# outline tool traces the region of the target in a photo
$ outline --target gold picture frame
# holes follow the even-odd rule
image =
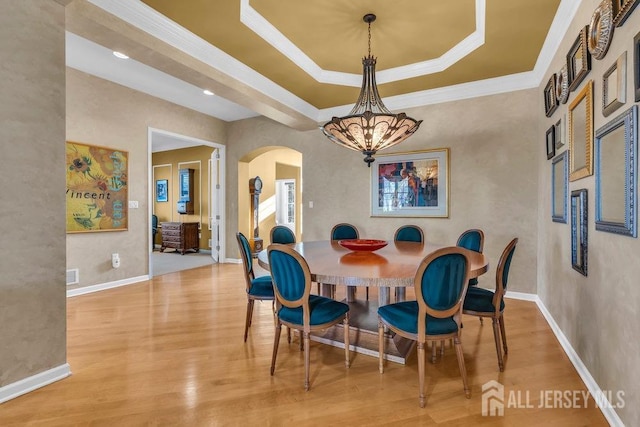
[[[575,181],[593,174],[593,81],[590,79],[569,106],[568,119],[568,133],[570,156],[570,181]]]
[[[613,22],[616,27],[622,26],[626,20],[631,14],[640,2],[640,0],[612,0],[613,10],[613,15],[614,17]]]

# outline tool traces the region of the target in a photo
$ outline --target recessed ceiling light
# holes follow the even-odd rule
[[[207,89],[206,89],[202,92],[206,95],[211,96],[215,94],[211,91]]]
[[[117,51],[113,51],[113,55],[117,57],[117,58],[124,59],[130,59],[128,58],[130,57],[125,54]]]

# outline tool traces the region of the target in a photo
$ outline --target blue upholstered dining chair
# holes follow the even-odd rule
[[[271,229],[270,234],[270,239],[271,243],[286,244],[295,243],[296,239],[295,234],[288,227],[280,225],[276,225]]]
[[[394,237],[394,241],[420,242],[420,243],[424,242],[424,232],[419,226],[415,225],[406,225],[398,228],[395,233]]]
[[[483,252],[484,238],[484,234],[482,230],[478,229],[470,229],[463,232],[459,237],[457,241],[456,246],[462,247],[473,251],[481,253]],[[476,286],[478,282],[477,278],[471,278],[468,286]]]
[[[236,235],[243,263],[247,297],[247,308],[244,335],[244,341],[246,342],[248,334],[248,330],[251,324],[254,304],[255,300],[267,300],[274,301],[275,299],[272,281],[270,275],[255,277],[253,266],[253,261],[248,240],[240,231]]]
[[[466,397],[470,399],[470,390],[467,383],[467,378],[460,335],[462,308],[463,300],[468,283],[470,268],[469,260],[460,247],[447,247],[434,251],[423,259],[419,266],[414,279],[414,288],[417,301],[407,301],[386,305],[378,308],[379,330],[379,372],[384,373],[384,362],[385,326],[393,333],[417,342],[419,386],[419,399],[420,407],[425,407],[425,346],[427,341],[434,341],[453,338]]]
[[[508,353],[503,313],[505,308],[504,299],[504,295],[507,289],[508,277],[512,259],[516,246],[518,242],[518,238],[514,238],[505,248],[499,260],[496,272],[496,284],[495,291],[492,291],[478,287],[472,287],[468,289],[464,302],[463,309],[463,313],[470,315],[477,316],[481,318],[486,317],[492,318],[493,330],[495,343],[498,359],[499,370],[504,372],[504,360],[500,344],[500,337],[503,345],[504,355]]]
[[[346,223],[339,223],[334,226],[331,231],[330,235],[332,241],[351,239],[359,239],[359,232],[357,228],[353,225]],[[365,287],[365,292],[366,300],[370,299],[369,298],[369,287]],[[317,285],[320,286],[320,284]]]
[[[344,223],[339,223],[334,226],[331,231],[331,240],[357,239],[359,238],[359,233],[356,227],[350,224]]]
[[[310,387],[309,380],[310,348],[310,333],[314,331],[323,330],[343,321],[344,336],[345,362],[346,368],[350,366],[349,349],[349,308],[347,304],[324,297],[310,294],[311,286],[311,274],[306,260],[290,246],[274,244],[268,247],[268,256],[270,269],[273,279],[276,298],[276,325],[271,368],[271,376],[275,371],[275,367],[282,325],[300,331],[301,338],[304,342],[304,358],[305,372],[304,387],[307,392]]]
[[[153,214],[152,217],[151,229],[152,235],[152,251],[156,250],[155,249],[155,245],[156,237],[158,230],[158,219],[157,215]]]

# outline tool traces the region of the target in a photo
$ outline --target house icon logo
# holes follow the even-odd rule
[[[504,416],[504,386],[500,383],[494,380],[492,380],[482,385],[482,416]]]

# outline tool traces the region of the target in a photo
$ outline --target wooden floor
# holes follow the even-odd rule
[[[376,358],[352,353],[352,367],[344,368],[344,350],[311,342],[311,391],[303,390],[303,355],[299,350],[296,336],[291,344],[281,339],[275,376],[269,375],[274,329],[270,303],[257,303],[247,343],[242,341],[246,304],[241,265],[212,265],[160,276],[151,281],[68,299],[68,361],[74,374],[68,378],[0,405],[0,426],[105,426],[324,425],[470,425],[565,426],[608,425],[592,399],[586,408],[540,408],[541,390],[582,391],[587,390],[534,303],[508,299],[505,313],[509,352],[504,373],[499,373],[490,321],[481,326],[477,318],[465,317],[462,341],[472,394],[471,399],[465,399],[454,350],[447,345],[445,355],[434,364],[427,362],[427,407],[419,408],[417,366],[415,354],[406,365],[388,363],[384,374],[379,374]],[[503,417],[482,416],[482,384],[494,379],[504,385],[506,406]],[[517,395],[520,401],[506,402]]]

